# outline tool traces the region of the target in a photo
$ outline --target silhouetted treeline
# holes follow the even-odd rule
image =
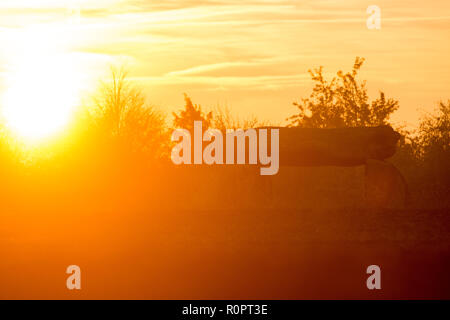
[[[152,205],[158,207],[182,206],[196,199],[211,203],[224,201],[224,192],[231,190],[242,196],[249,190],[245,186],[257,173],[246,174],[238,168],[231,173],[223,168],[178,168],[170,162],[170,152],[173,145],[170,139],[173,129],[180,127],[190,129],[195,120],[202,120],[204,128],[247,128],[271,125],[254,117],[243,119],[233,116],[228,108],[215,108],[204,111],[200,105],[194,104],[189,96],[185,95],[184,106],[170,116],[148,104],[142,90],[128,82],[124,70],[113,70],[111,79],[105,82],[90,104],[78,110],[69,129],[64,133],[36,146],[27,145],[12,137],[4,127],[1,131],[0,158],[1,199],[3,208],[17,209],[63,207],[70,206],[70,210],[85,210],[90,206],[92,210],[145,209]],[[449,207],[450,175],[449,169],[450,101],[440,103],[436,111],[423,117],[417,130],[409,131],[393,126],[404,135],[397,153],[391,160],[404,175],[409,185],[412,206],[427,207]],[[295,103],[299,113],[289,118],[289,126],[323,128],[353,126],[373,126],[390,123],[388,118],[400,105],[395,99],[387,98],[382,91],[377,99],[369,101],[365,82],[358,81],[357,74],[364,60],[357,58],[351,72],[339,72],[331,82],[324,79],[321,67],[310,73],[315,84],[310,97]],[[268,195],[255,193],[255,205],[263,205]],[[264,180],[258,180],[255,185],[264,189]],[[289,188],[297,188],[290,182]],[[200,181],[206,185],[202,190]],[[349,188],[344,182],[342,188]]]

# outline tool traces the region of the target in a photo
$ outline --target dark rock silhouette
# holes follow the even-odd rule
[[[407,203],[408,190],[406,182],[399,170],[393,165],[385,160],[391,157],[395,154],[398,142],[401,136],[389,126],[380,126],[376,127],[362,127],[327,129],[321,129],[290,127],[279,127],[280,133],[280,166],[312,166],[342,166],[347,167],[365,165],[365,175],[364,179],[366,206],[374,208],[403,208]]]
[[[400,138],[400,134],[396,132],[389,126],[381,126],[377,127],[362,127],[330,129],[294,128],[281,127],[276,129],[280,129],[280,166],[350,166],[365,165],[368,159],[383,160],[389,158],[395,154],[397,143]]]

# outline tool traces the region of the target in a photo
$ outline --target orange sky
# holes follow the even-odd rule
[[[132,69],[132,78],[143,84],[151,102],[169,112],[183,105],[183,92],[190,94],[194,101],[207,108],[226,104],[234,112],[243,116],[251,114],[280,123],[295,112],[292,102],[308,95],[312,86],[307,69],[322,65],[330,77],[340,69],[349,70],[356,55],[367,59],[361,75],[367,80],[371,98],[382,88],[388,96],[400,99],[400,108],[393,120],[414,125],[420,113],[419,109],[431,110],[437,101],[450,98],[450,0],[377,0],[373,1],[353,0],[340,1],[332,0],[101,0],[0,0],[0,89],[6,87],[12,66],[22,62],[17,57],[23,53],[42,49],[43,55],[48,51],[59,51],[69,54],[78,71],[94,79],[112,63],[125,63]],[[366,8],[374,3],[382,9],[382,30],[368,30],[366,26]]]

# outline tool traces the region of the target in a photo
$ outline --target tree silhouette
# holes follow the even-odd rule
[[[422,118],[418,131],[419,158],[422,162],[422,166],[431,182],[436,188],[440,194],[440,198],[447,196],[450,191],[450,169],[449,165],[450,161],[450,99],[447,103],[441,102],[435,112],[427,115]]]
[[[450,161],[450,99],[446,102],[448,103],[440,102],[434,113],[426,115],[421,120],[419,128],[419,143],[422,149],[421,152],[423,157],[428,157],[437,158],[432,154],[439,154],[446,157],[446,159]]]
[[[241,118],[232,114],[231,110],[227,107],[221,107],[219,106],[214,109],[213,116],[212,126],[217,129],[224,131],[227,129],[244,129],[255,128],[264,126],[268,126],[271,124],[267,121],[260,121],[257,117],[253,115],[245,118]]]
[[[144,95],[141,89],[133,85],[127,81],[127,73],[123,68],[118,70],[113,68],[111,70],[111,81],[103,83],[99,94],[94,100],[95,107],[91,119],[97,129],[109,138],[114,140],[118,145],[131,151],[135,151],[151,153],[156,156],[161,153],[167,138],[167,131],[165,127],[165,120],[162,114],[153,107],[146,104]]]
[[[287,119],[290,126],[308,127],[315,128],[334,128],[345,127],[374,126],[387,124],[390,115],[399,108],[398,101],[391,99],[387,99],[384,93],[380,92],[379,98],[370,102],[367,92],[366,81],[358,82],[357,79],[358,73],[364,62],[363,58],[356,57],[352,71],[346,73],[339,71],[331,81],[327,81],[323,75],[323,67],[309,71],[315,84],[310,97],[294,103],[299,112],[295,115]]]
[[[186,129],[192,132],[193,130],[194,121],[202,121],[203,125],[203,129],[206,130],[211,126],[213,118],[212,112],[205,114],[203,112],[200,105],[194,105],[188,95],[184,93],[185,104],[184,109],[177,113],[173,112],[174,120],[173,122],[175,127],[179,128]]]

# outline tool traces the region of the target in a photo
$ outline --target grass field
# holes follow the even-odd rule
[[[0,298],[97,298],[200,299],[287,299],[362,298],[366,299],[409,298],[450,298],[450,218],[448,210],[433,210],[375,211],[343,209],[339,210],[169,211],[127,213],[127,218],[117,212],[81,213],[67,218],[65,212],[38,217],[2,213],[0,228]],[[82,272],[82,291],[67,291],[65,269],[71,264],[80,265]],[[366,268],[373,264],[381,266],[382,290],[370,292],[366,287]]]

